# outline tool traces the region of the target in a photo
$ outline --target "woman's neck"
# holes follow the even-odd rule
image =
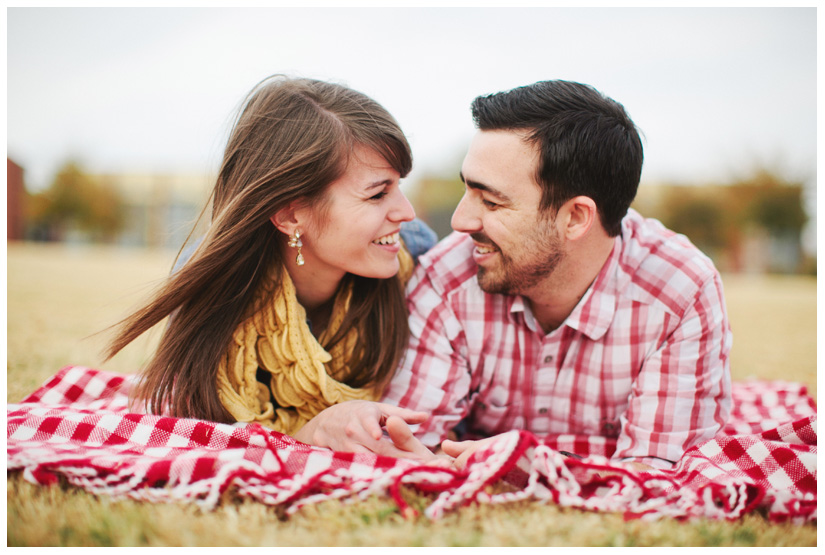
[[[327,328],[331,319],[334,305],[334,299],[327,302],[312,310],[307,310],[306,312],[308,320],[310,324],[310,330],[316,338],[319,338]]]
[[[325,328],[331,314],[336,294],[345,274],[341,272],[332,273],[320,271],[308,261],[303,265],[299,266],[292,257],[288,257],[284,263],[287,271],[295,287],[297,300],[305,309],[308,317],[313,325],[313,332],[317,335]]]

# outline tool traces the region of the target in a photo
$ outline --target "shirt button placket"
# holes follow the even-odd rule
[[[543,346],[542,352],[538,359],[539,368],[536,374],[535,391],[535,396],[533,400],[533,414],[536,419],[534,425],[536,429],[546,433],[550,431],[548,418],[550,417],[550,405],[552,402],[552,392],[557,372],[555,365],[555,354],[553,351],[556,347],[555,342],[546,342]]]

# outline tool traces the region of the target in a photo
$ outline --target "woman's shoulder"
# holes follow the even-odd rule
[[[424,254],[436,244],[438,240],[437,234],[422,220],[417,218],[408,222],[402,222],[400,232],[401,237],[408,251],[416,262],[420,255]]]

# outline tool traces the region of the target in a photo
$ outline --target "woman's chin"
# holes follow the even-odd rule
[[[399,270],[399,265],[396,259],[395,264],[371,268],[366,271],[355,273],[363,277],[379,279],[388,279],[396,276]]]

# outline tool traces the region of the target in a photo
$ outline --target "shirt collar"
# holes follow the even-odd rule
[[[538,331],[538,327],[528,302],[520,295],[509,296],[509,304],[510,302],[509,312],[511,316],[511,319],[515,319],[517,313],[522,313],[525,323],[530,330],[534,332]]]

